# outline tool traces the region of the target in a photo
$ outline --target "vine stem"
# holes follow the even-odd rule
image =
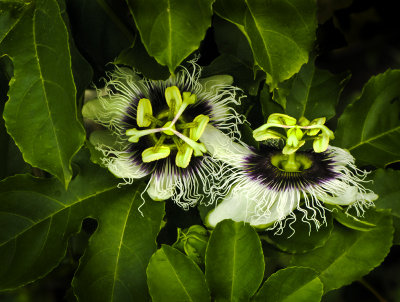
[[[379,294],[366,280],[362,279],[361,279],[357,281],[371,292],[379,301],[380,302],[389,302]]]

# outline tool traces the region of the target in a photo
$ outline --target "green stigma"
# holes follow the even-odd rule
[[[151,103],[149,99],[143,98],[139,100],[137,108],[137,116],[136,118],[137,126],[144,129],[133,128],[126,131],[128,142],[137,143],[142,136],[149,136],[154,143],[153,147],[148,148],[142,152],[142,158],[143,162],[150,162],[169,157],[172,149],[176,149],[177,153],[175,158],[175,162],[178,167],[185,168],[189,165],[192,156],[201,156],[207,151],[204,144],[198,142],[204,131],[209,121],[209,117],[201,114],[195,117],[192,122],[187,122],[182,115],[187,107],[197,101],[197,96],[189,92],[183,92],[182,94],[177,86],[166,87],[165,94],[165,100],[169,109],[158,114],[158,116],[153,116],[153,112]]]

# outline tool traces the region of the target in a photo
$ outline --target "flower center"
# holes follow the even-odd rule
[[[313,163],[308,157],[302,154],[299,154],[293,153],[288,155],[282,154],[276,154],[271,157],[271,164],[273,165],[282,171],[287,172],[301,172],[308,169],[312,167]]]
[[[143,162],[149,162],[165,158],[169,156],[172,148],[178,150],[175,158],[175,162],[178,167],[185,168],[189,165],[192,155],[197,156],[201,156],[207,151],[204,144],[198,142],[204,131],[209,121],[209,117],[201,114],[195,117],[192,122],[186,122],[182,115],[186,108],[197,101],[197,96],[189,92],[185,92],[181,93],[177,86],[166,87],[165,94],[165,99],[169,109],[161,113],[156,117],[153,116],[153,112],[150,100],[144,98],[139,100],[137,107],[137,115],[136,119],[138,127],[145,128],[140,130],[133,128],[126,131],[128,137],[128,141],[134,143],[138,142],[140,137],[150,135],[155,144],[154,146],[146,149],[142,152],[142,158]],[[165,144],[165,140],[172,140],[173,144]]]

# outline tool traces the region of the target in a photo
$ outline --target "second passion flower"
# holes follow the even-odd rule
[[[319,118],[312,121],[302,118],[298,120],[283,114],[271,114],[266,124],[254,130],[253,135],[257,141],[267,141],[257,150],[240,146],[230,141],[230,148],[216,150],[210,149],[214,156],[229,163],[235,167],[225,178],[230,179],[231,187],[229,192],[222,200],[217,207],[208,214],[206,221],[207,225],[213,227],[219,222],[225,219],[232,219],[236,221],[245,221],[256,227],[264,229],[274,229],[280,234],[287,223],[296,221],[295,209],[303,213],[302,221],[315,224],[317,230],[325,221],[326,204],[344,206],[348,209],[355,209],[358,216],[362,215],[366,208],[373,206],[373,201],[379,197],[363,185],[368,172],[356,168],[354,157],[346,150],[329,145],[329,141],[334,138],[333,132],[324,125],[326,118]],[[214,139],[219,136],[218,141],[228,140],[222,133],[214,131]],[[299,150],[307,141],[312,141],[312,149]],[[284,142],[285,146],[279,146],[279,142]],[[270,129],[279,128],[280,132]],[[205,143],[208,137],[204,137]]]
[[[230,185],[221,181],[221,174],[225,173],[226,164],[210,156],[207,148],[202,141],[203,135],[210,129],[218,129],[224,131],[233,141],[240,136],[236,126],[242,122],[240,115],[231,107],[240,104],[239,89],[231,85],[233,81],[231,76],[223,75],[200,79],[200,68],[192,61],[192,72],[184,68],[164,81],[156,81],[145,79],[131,69],[116,67],[103,91],[97,98],[86,103],[82,110],[84,118],[93,120],[107,129],[91,132],[90,141],[103,155],[102,162],[116,177],[124,179],[125,183],[132,183],[134,179],[151,175],[146,190],[150,197],[155,200],[163,200],[171,198],[182,207],[193,206],[205,196],[209,195],[208,203],[212,203],[219,193],[224,191],[224,187]],[[215,146],[221,145],[215,141]]]

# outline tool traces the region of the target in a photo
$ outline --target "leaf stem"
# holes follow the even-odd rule
[[[361,278],[358,282],[371,292],[379,301],[380,302],[389,302],[379,294],[366,280]]]

